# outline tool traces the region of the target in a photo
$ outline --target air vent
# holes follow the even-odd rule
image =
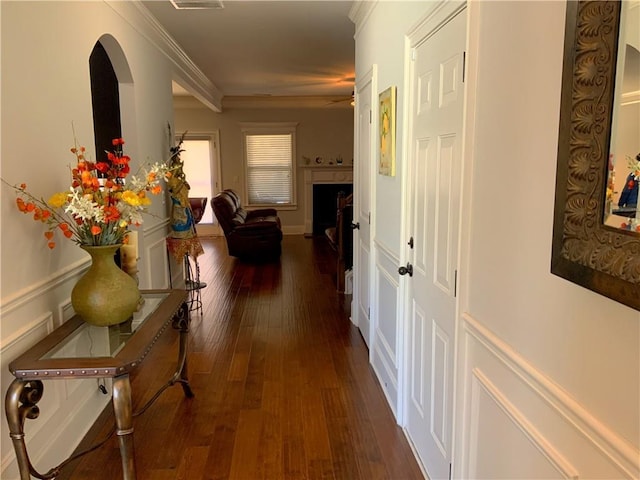
[[[224,9],[223,0],[170,0],[173,6],[177,9]]]

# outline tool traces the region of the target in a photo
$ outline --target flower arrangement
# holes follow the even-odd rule
[[[32,216],[34,220],[44,223],[48,228],[44,234],[49,248],[53,249],[56,245],[54,238],[56,231],[79,245],[100,246],[125,243],[129,225],[139,225],[143,222],[142,215],[151,203],[148,193],[156,195],[162,191],[161,181],[171,176],[170,168],[165,164],[156,163],[148,168],[141,168],[139,173],[126,179],[130,172],[130,157],[123,154],[124,139],[119,138],[112,141],[114,148],[113,152],[107,152],[107,161],[94,162],[85,158],[85,148],[76,144],[71,150],[77,164],[71,170],[71,185],[68,191],[55,193],[47,200],[36,197],[27,191],[26,184],[15,186],[7,184],[16,190],[17,194],[16,204],[19,211]]]

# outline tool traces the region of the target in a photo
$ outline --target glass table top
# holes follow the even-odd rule
[[[95,326],[83,322],[74,332],[39,358],[44,359],[83,358],[100,357],[115,357],[133,335],[158,308],[164,299],[168,297],[169,292],[141,292],[144,301],[138,311],[134,313],[132,318],[120,324],[107,327]]]
[[[17,358],[9,363],[9,369],[16,378],[27,379],[95,377],[100,378],[123,375],[133,370],[143,361],[160,335],[167,330],[169,324],[182,333],[188,331],[189,314],[186,302],[188,297],[186,290],[174,289],[172,290],[142,290],[141,295],[144,301],[131,319],[118,325],[107,327],[93,326],[84,322],[79,315],[75,315],[54,330]]]

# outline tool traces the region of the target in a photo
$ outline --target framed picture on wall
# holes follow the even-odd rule
[[[396,144],[395,140],[396,132],[396,86],[391,86],[379,94],[379,174],[387,176],[395,176],[395,164]]]

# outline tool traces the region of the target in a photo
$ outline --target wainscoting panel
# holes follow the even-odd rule
[[[397,415],[398,389],[398,317],[398,291],[399,287],[397,269],[398,259],[380,244],[374,243],[376,257],[374,279],[373,307],[376,320],[372,323],[375,327],[371,358],[372,365],[379,379],[393,412]]]
[[[369,282],[358,282],[357,286],[358,290],[357,299],[358,318],[370,320],[371,316],[370,308],[371,304],[370,299]],[[360,270],[359,273],[360,278],[365,278],[370,279],[370,253],[369,246],[364,244],[361,242],[360,248],[354,250],[354,254],[358,255],[357,264]],[[370,337],[365,340],[370,343]]]
[[[166,239],[162,237],[149,244],[146,250],[146,255],[149,260],[146,264],[148,269],[145,276],[146,280],[146,286],[141,285],[141,288],[154,288],[158,289],[169,288],[170,284],[170,274],[179,279],[183,279],[182,268],[182,262],[176,262],[177,268],[170,273],[169,264],[169,259],[167,254]]]
[[[579,479],[586,478],[615,479],[640,477],[640,452],[620,437],[523,357],[471,316],[462,315],[458,386],[458,404],[457,453],[454,459],[454,478],[468,478],[553,479],[558,478]]]
[[[96,395],[97,385],[95,380],[84,380],[70,381],[43,381],[43,398],[37,403],[41,413],[37,419],[25,421],[25,433],[31,460],[41,472],[53,467],[63,459],[53,458],[52,451],[61,452],[60,445],[68,445],[68,455],[81,439],[84,433],[94,419],[91,415],[95,415],[101,411],[109,398],[98,399],[97,403],[86,403],[89,398]],[[54,318],[51,312],[46,312],[38,318],[26,324],[24,328],[4,340],[0,353],[0,367],[3,372],[0,383],[3,397],[14,377],[7,372],[9,363],[53,330],[55,326]],[[6,420],[4,417],[0,423],[0,439],[1,451],[0,478],[19,479],[12,443],[9,440],[9,433]],[[82,342],[82,348],[86,348],[86,342]]]
[[[2,299],[0,307],[2,326],[0,340],[0,385],[3,397],[14,378],[8,372],[9,363],[71,317],[74,313],[70,303],[71,289],[89,265],[89,257],[85,256],[79,260],[26,288]],[[58,464],[71,454],[100,413],[110,401],[112,395],[100,393],[96,379],[77,380],[44,380],[43,398],[37,403],[41,413],[37,419],[25,421],[25,433],[30,457],[37,470],[43,473]],[[166,227],[165,223],[151,230],[151,235],[155,242],[147,240],[146,256],[148,269],[140,272],[141,288],[168,288],[168,264],[165,246]],[[17,480],[19,476],[12,444],[9,439],[7,423],[4,417],[0,422],[0,479]],[[66,345],[70,355],[88,349],[99,349],[100,339],[83,337]],[[106,386],[110,391],[110,382],[106,381]]]
[[[171,258],[171,270],[169,267],[169,255],[167,254],[166,241],[170,228],[169,219],[147,226],[146,222],[144,232],[140,232],[139,239],[140,243],[139,248],[138,269],[139,289],[164,289],[170,287],[170,275],[179,280],[183,279],[182,268],[183,261],[177,262],[177,268],[174,268],[175,264],[175,259]],[[177,287],[184,284],[177,285],[173,285]]]

